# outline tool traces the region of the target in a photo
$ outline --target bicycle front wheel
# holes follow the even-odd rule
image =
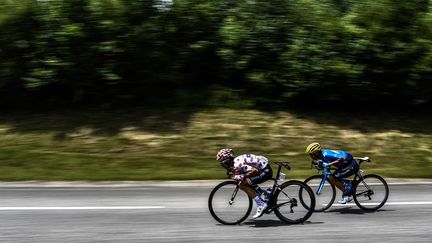
[[[366,175],[356,183],[356,187],[353,195],[355,203],[362,209],[366,211],[375,211],[382,207],[386,202],[388,198],[389,193],[389,189],[387,184],[385,180],[381,176],[373,174]]]
[[[209,196],[208,205],[211,215],[219,222],[226,225],[233,225],[238,224],[245,220],[249,216],[252,209],[252,200],[244,191],[240,190],[235,181],[225,181],[216,186],[212,191]]]
[[[322,175],[315,175],[306,179],[305,182],[312,190],[314,192],[315,200],[316,198],[315,212],[322,212],[326,210],[331,207],[335,200],[336,194],[336,190],[334,185],[327,179],[326,180],[320,190],[320,187],[323,177]],[[303,200],[302,203],[303,205]]]
[[[315,199],[313,191],[304,182],[292,180],[282,184],[278,189],[275,194],[276,201],[275,203],[276,207],[274,211],[277,217],[285,223],[294,224],[302,223],[308,219],[314,211],[315,205]]]

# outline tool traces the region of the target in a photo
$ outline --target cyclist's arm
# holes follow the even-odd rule
[[[338,163],[345,161],[345,157],[342,156],[337,159],[329,163],[328,165],[331,166]]]
[[[256,175],[260,172],[259,171],[257,168],[253,167],[251,167],[251,168],[248,172],[244,174],[244,177],[248,178],[249,177]]]
[[[234,174],[232,176],[238,175],[242,175],[246,178],[253,176],[259,173],[259,170],[256,168],[252,166],[248,165],[243,165],[241,166],[236,168]]]

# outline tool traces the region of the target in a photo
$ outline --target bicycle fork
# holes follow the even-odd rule
[[[316,195],[320,195],[323,187],[327,179],[328,175],[327,173],[323,173],[323,177],[316,191]]]
[[[229,205],[233,205],[234,204],[234,200],[238,192],[239,188],[238,186],[237,186],[232,195],[230,200],[229,201]]]

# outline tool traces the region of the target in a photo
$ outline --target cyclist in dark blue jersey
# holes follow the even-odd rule
[[[331,183],[332,183],[343,192],[342,199],[338,203],[345,204],[353,199],[352,192],[352,181],[343,178],[346,178],[357,173],[359,169],[359,165],[355,159],[353,159],[353,156],[345,151],[339,150],[334,150],[322,149],[322,146],[318,143],[311,143],[306,149],[306,153],[308,153],[313,160],[323,164],[323,166],[334,166],[337,168],[332,175],[328,177]]]

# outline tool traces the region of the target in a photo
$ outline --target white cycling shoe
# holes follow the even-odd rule
[[[345,204],[353,200],[353,196],[343,196],[341,200],[338,201],[338,203],[343,204]]]
[[[257,207],[257,211],[255,215],[254,214],[253,219],[256,219],[262,216],[265,210],[267,209],[268,205],[264,203],[263,204]]]

